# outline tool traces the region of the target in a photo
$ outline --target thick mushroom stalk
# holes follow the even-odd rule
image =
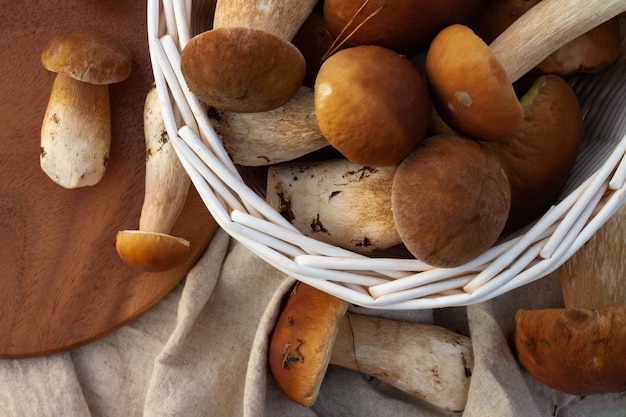
[[[290,42],[313,9],[316,0],[217,0],[213,28],[192,38],[183,49],[181,56],[181,70],[190,89],[202,102],[219,109],[240,112],[254,112],[271,110],[284,104],[295,95],[304,78],[305,70],[305,59],[298,49]]]
[[[306,163],[286,163],[270,167],[268,173],[266,200],[302,233],[321,241],[363,253],[387,249],[402,242],[396,228],[391,207],[391,193],[396,167],[375,167],[358,165],[343,159],[331,160]]]
[[[146,147],[146,163],[145,194],[139,224],[139,230],[127,230],[118,232],[116,239],[116,247],[119,255],[129,266],[148,271],[160,271],[170,269],[184,260],[189,250],[189,244],[187,240],[169,235],[170,230],[177,219],[184,206],[191,181],[178,158],[170,142],[159,110],[157,90],[152,88],[146,98],[144,110],[144,128]]]
[[[263,166],[290,161],[328,146],[328,142],[320,131],[315,114],[314,95],[312,88],[302,86],[291,100],[279,108],[264,112],[244,113],[224,111],[217,109],[209,110],[209,117],[217,133],[221,136],[224,146],[234,163],[243,166]]]
[[[290,399],[304,406],[311,406],[315,402],[329,363],[378,378],[393,386],[445,410],[461,411],[465,407],[473,366],[473,351],[469,338],[442,327],[433,325],[395,321],[347,313],[348,303],[299,281],[295,287],[277,321],[270,341],[269,358],[270,369],[279,387]]]
[[[48,42],[41,53],[41,63],[46,69],[57,73],[43,120],[41,130],[40,165],[43,171],[57,184],[70,189],[97,184],[103,177],[108,163],[111,135],[110,106],[108,84],[124,81],[130,75],[132,62],[130,52],[122,42],[106,33],[95,31],[76,31],[59,34]]]
[[[348,313],[342,320],[336,337],[331,356],[330,363],[374,377],[442,409],[454,411],[462,411],[466,404],[473,367],[473,352],[470,338],[436,325],[406,322]]]
[[[622,0],[597,0],[582,2],[575,0],[543,0],[528,11],[512,24],[488,46],[466,26],[453,25],[441,31],[434,39],[428,51],[425,66],[434,102],[440,115],[454,129],[470,137],[485,140],[499,140],[513,134],[521,125],[523,118],[523,110],[516,97],[512,84],[556,50],[581,35],[626,10],[626,3]]]

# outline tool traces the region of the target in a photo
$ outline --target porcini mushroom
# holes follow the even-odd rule
[[[395,321],[347,313],[349,303],[300,282],[295,286],[278,319],[270,339],[269,356],[270,369],[277,384],[290,399],[304,406],[314,405],[329,363],[374,377],[442,409],[457,411],[464,410],[473,366],[473,352],[469,338],[442,327],[428,324]]]
[[[543,0],[514,22],[488,46],[465,25],[452,25],[442,30],[433,40],[427,54],[425,67],[434,102],[445,121],[456,130],[470,137],[486,140],[498,140],[515,132],[523,121],[523,111],[513,90],[512,84],[561,46],[626,10],[626,3],[622,0],[598,0],[582,2],[574,0]]]
[[[487,147],[497,155],[507,175],[511,189],[511,207],[505,230],[514,231],[536,219],[541,215],[554,203],[570,175],[578,156],[583,134],[583,117],[578,98],[570,85],[561,77],[554,74],[538,76],[520,100],[524,113],[524,119],[520,128],[511,136],[496,142],[485,143]]]
[[[303,163],[287,163],[269,167],[266,194],[267,203],[278,211],[302,233],[321,241],[363,253],[386,249],[401,243],[400,238],[394,224],[391,208],[391,188],[396,167],[376,167],[354,164],[344,159],[331,160]]]
[[[249,113],[232,112],[211,108],[208,114],[213,126],[222,139],[224,146],[234,163],[243,166],[261,166],[287,162],[330,145],[320,131],[315,114],[313,88],[302,86],[293,98],[284,105],[270,111]]]
[[[166,131],[159,107],[157,90],[153,86],[146,97],[144,108],[144,128],[146,147],[146,159],[145,194],[139,222],[139,229],[118,231],[115,242],[117,252],[121,259],[130,266],[144,271],[162,271],[170,269],[183,262],[189,251],[189,241],[168,234],[184,206],[191,182],[177,156]]]
[[[331,145],[352,162],[360,165],[385,166],[396,165],[415,148],[425,135],[429,124],[431,103],[426,85],[421,75],[408,59],[389,49],[372,45],[363,45],[342,50],[332,55],[323,63],[317,76],[314,88],[315,96],[315,110],[321,132]]]
[[[621,50],[621,33],[618,18],[612,18],[582,34],[554,51],[535,67],[540,73],[549,74],[567,75],[576,72],[596,72],[617,59]],[[517,19],[542,0],[509,0],[492,2],[483,14],[477,26],[476,32],[486,43],[490,43]]]
[[[324,17],[330,31],[346,48],[361,45],[376,45],[388,48],[409,56],[422,52],[437,33],[446,26],[456,23],[471,24],[487,4],[487,0],[447,0],[418,2],[410,0],[325,0],[324,5]]]
[[[455,267],[470,261],[493,245],[503,231],[509,214],[511,199],[509,182],[503,167],[495,154],[476,141],[460,136],[435,135],[425,139],[414,151],[399,164],[393,180],[392,191],[392,207],[394,222],[403,243],[416,259],[437,267]]]
[[[215,10],[213,28],[195,36],[186,44],[181,54],[181,70],[190,89],[202,102],[219,109],[240,112],[254,112],[271,110],[284,104],[291,99],[301,85],[305,75],[305,60],[301,53],[290,41],[313,9],[316,0],[265,1],[255,0],[237,0],[233,1],[217,0]]]
[[[40,163],[42,170],[56,183],[66,188],[74,188],[95,185],[102,179],[107,167],[111,141],[110,105],[108,84],[121,82],[129,76],[132,64],[130,52],[122,42],[110,35],[102,32],[85,30],[63,33],[55,37],[45,46],[41,55],[41,62],[46,69],[57,73],[52,89],[42,124]]]
[[[557,390],[574,395],[587,395],[620,392],[626,391],[626,362],[623,357],[626,350],[626,292],[624,282],[626,275],[626,235],[624,225],[626,218],[626,206],[622,205],[614,215],[567,261],[559,269],[564,301],[564,308],[548,308],[536,310],[519,310],[515,316],[516,324],[514,334],[515,347],[518,359],[524,368],[537,380]]]

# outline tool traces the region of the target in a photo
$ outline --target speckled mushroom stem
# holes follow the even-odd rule
[[[626,1],[622,0],[543,0],[526,12],[492,42],[490,48],[498,59],[513,82],[519,79],[557,49],[586,32],[618,15],[626,10]]]
[[[306,163],[286,163],[270,167],[268,174],[266,197],[268,204],[276,209],[302,233],[318,240],[362,253],[366,253],[390,248],[402,242],[395,225],[391,208],[391,187],[396,167],[374,167],[358,165],[342,159]]]
[[[462,411],[466,404],[473,366],[473,352],[470,338],[437,325],[391,320],[349,313],[342,319],[333,347],[330,363],[374,377],[442,409],[453,411]]]
[[[217,0],[215,14],[213,28],[242,27],[266,31],[286,41],[291,41],[303,23],[310,14],[317,1],[313,0]]]
[[[222,138],[224,146],[235,164],[246,166],[262,166],[286,162],[331,145],[320,132],[315,113],[313,88],[302,86],[293,98],[283,106],[269,111],[248,113],[232,112],[215,109],[209,113],[209,118],[216,131]]]
[[[144,110],[144,129],[146,148],[146,164],[145,195],[140,218],[139,229],[145,231],[164,233],[169,233],[184,206],[190,185],[190,180],[169,140],[160,112],[159,107],[157,90],[152,88],[146,98]]]

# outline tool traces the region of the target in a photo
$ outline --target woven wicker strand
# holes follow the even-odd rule
[[[204,105],[188,90],[180,69],[180,52],[192,36],[191,28],[208,27],[207,23],[194,20],[191,0],[148,0],[148,37],[154,75],[167,132],[181,161],[208,210],[222,228],[266,262],[294,278],[351,303],[374,309],[421,309],[468,305],[487,300],[539,279],[556,270],[595,233],[626,200],[626,113],[623,109],[626,98],[624,79],[626,63],[624,58],[600,74],[575,76],[571,82],[581,102],[584,116],[584,141],[579,158],[559,201],[532,225],[504,239],[467,264],[454,268],[434,268],[415,259],[402,259],[391,256],[370,257],[324,243],[302,234],[268,204],[250,185],[252,181],[233,164],[209,121]],[[194,10],[209,8],[211,0],[200,0],[193,4]]]

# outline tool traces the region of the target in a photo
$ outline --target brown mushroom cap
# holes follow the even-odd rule
[[[148,232],[137,230],[124,230],[117,233],[115,244],[118,254],[123,261],[130,266],[141,270],[155,272],[168,270],[178,265],[184,261],[189,252],[189,242],[185,239],[172,236],[162,233],[152,232]]]
[[[423,138],[429,125],[431,103],[425,83],[421,75],[408,59],[393,51],[379,46],[363,45],[339,51],[324,62],[318,74],[314,88],[316,114],[321,132],[331,145],[352,162],[362,165],[385,166],[394,165],[411,152]]]
[[[287,302],[276,323],[269,345],[269,366],[276,383],[287,397],[304,406],[311,406],[315,401],[330,361],[332,350],[341,320],[348,308],[347,302],[301,282],[297,282]]]
[[[324,5],[324,17],[331,33],[336,37],[343,31],[340,39],[345,39],[345,46],[372,45],[382,46],[410,56],[424,50],[435,35],[442,29],[451,24],[457,23],[470,24],[483,9],[488,0],[449,0],[427,1],[401,0],[371,0],[367,2],[360,0],[325,0]],[[352,32],[358,26],[358,30]]]
[[[499,158],[508,176],[511,187],[511,209],[506,229],[515,230],[536,219],[548,209],[554,202],[567,180],[578,156],[583,133],[583,118],[578,98],[570,85],[562,77],[552,74],[539,77],[521,99],[525,112],[525,117],[521,127],[513,136],[487,145]]]
[[[623,356],[626,349],[626,305],[597,309],[571,308],[530,310],[519,310],[515,316],[516,324],[514,338],[516,353],[521,364],[535,379],[559,391],[574,395],[588,395],[626,391],[626,361]]]
[[[78,31],[63,33],[55,37],[45,46],[41,55],[41,61],[44,67],[52,72],[61,73],[83,82],[100,85],[116,83],[125,80],[131,72],[132,60],[129,50],[120,40],[104,32],[89,30]]]
[[[452,25],[441,31],[432,42],[426,57],[425,67],[433,101],[441,117],[455,130],[472,138],[486,140],[499,140],[512,134],[520,127],[523,119],[523,110],[517,98],[511,82],[506,72],[488,46],[469,28],[463,25]]]
[[[276,36],[264,31],[240,27],[230,27],[210,30],[197,35],[188,42],[181,54],[181,70],[190,90],[203,102],[218,109],[239,112],[255,112],[268,111],[283,105],[293,97],[302,84],[305,72],[305,60],[299,50],[292,44]]]
[[[425,139],[419,147],[399,164],[392,186],[392,211],[398,232],[407,249],[419,260],[437,267],[454,267],[468,262],[493,245],[501,233],[508,217],[510,206],[510,190],[507,177],[497,157],[478,142],[459,136],[436,135]]]

